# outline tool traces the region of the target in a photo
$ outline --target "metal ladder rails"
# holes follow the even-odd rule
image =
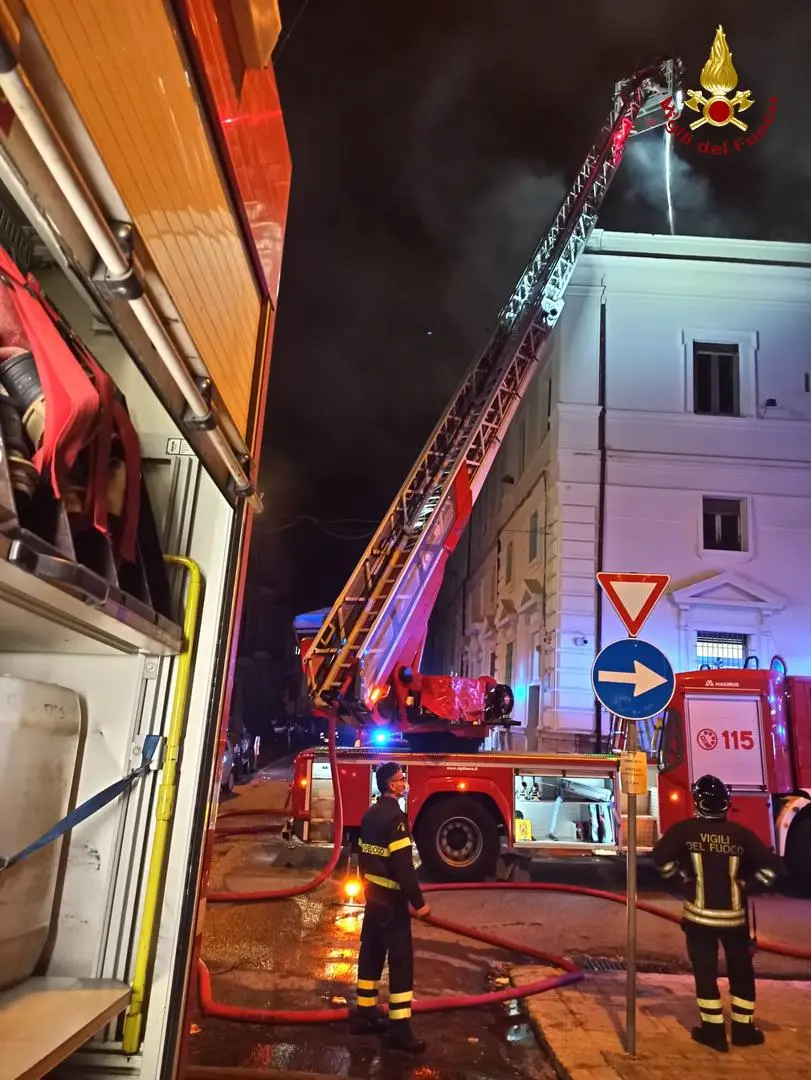
[[[453,488],[462,469],[461,483],[469,485],[471,502],[475,502],[513,416],[538,365],[543,347],[561,312],[565,290],[595,224],[599,207],[620,164],[625,143],[640,112],[651,110],[651,103],[677,92],[678,61],[665,60],[616,85],[612,108],[595,145],[587,156],[570,191],[504,307],[489,342],[471,366],[303,659],[314,704],[324,708],[340,698],[360,720],[375,688],[383,687],[397,661],[397,647],[410,611],[424,593],[451,530],[457,523]]]

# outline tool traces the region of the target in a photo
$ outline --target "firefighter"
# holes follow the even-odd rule
[[[662,876],[684,886],[683,928],[694,977],[701,1024],[692,1029],[692,1039],[719,1052],[728,1052],[723,1006],[718,986],[718,947],[720,942],[725,952],[730,994],[732,1044],[740,1047],[762,1045],[766,1036],[754,1025],[755,977],[752,956],[755,946],[751,938],[745,890],[753,886],[773,887],[779,868],[779,860],[749,828],[727,820],[732,791],[715,776],[707,775],[697,780],[692,788],[696,816],[673,825],[656,844],[652,857]]]
[[[351,1019],[351,1030],[357,1034],[386,1031],[386,1044],[391,1048],[419,1054],[425,1050],[425,1043],[414,1036],[411,1026],[413,990],[413,956],[411,914],[424,919],[431,911],[423,898],[412,858],[412,840],[407,819],[398,802],[407,792],[406,780],[400,765],[390,761],[376,769],[376,783],[381,796],[363,816],[360,835],[360,868],[366,899],[358,965],[357,1003]],[[387,1028],[377,1005],[377,988],[387,957],[389,968],[389,1023]]]

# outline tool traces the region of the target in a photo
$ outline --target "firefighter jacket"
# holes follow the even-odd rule
[[[422,908],[424,902],[413,861],[412,851],[413,843],[406,816],[393,796],[382,796],[364,815],[361,823],[359,868],[364,883],[367,900],[391,906],[403,897],[416,909]]]
[[[751,830],[737,823],[720,819],[692,818],[677,823],[669,829],[653,849],[653,859],[663,878],[677,880],[680,875],[685,885],[686,896],[683,912],[684,919],[695,924],[721,929],[729,929],[747,925],[747,909],[742,890],[752,879],[763,887],[774,885],[779,868],[779,859]]]

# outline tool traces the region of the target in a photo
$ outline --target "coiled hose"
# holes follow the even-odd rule
[[[442,930],[524,956],[561,970],[562,974],[542,978],[521,986],[475,995],[462,995],[414,1001],[413,1013],[428,1013],[481,1007],[533,996],[584,980],[585,972],[570,960],[497,935],[434,916],[420,920]],[[224,1004],[213,999],[210,974],[204,962],[199,960],[199,1001],[202,1014],[207,1017],[248,1023],[286,1025],[333,1023],[349,1019],[349,1008],[337,1008],[306,1010],[275,1010]],[[334,783],[335,808],[333,849],[327,864],[312,881],[288,889],[234,892],[214,892],[207,895],[207,903],[237,903],[281,900],[307,894],[320,887],[333,873],[340,858],[343,834],[343,804],[340,784]],[[425,884],[422,892],[522,890],[532,892],[553,892],[586,896],[622,905],[627,904],[627,896],[593,888],[551,883],[474,882],[455,884]],[[760,940],[757,947],[764,952],[811,962],[811,950],[791,947],[783,943]],[[638,910],[676,924],[681,923],[681,915],[638,899]],[[335,722],[331,720],[329,743],[330,762],[333,778],[338,776]],[[250,812],[272,816],[280,811],[257,810]],[[265,826],[249,827],[251,832],[264,830]],[[245,830],[227,829],[226,836]],[[237,812],[225,816],[238,816],[243,812]]]

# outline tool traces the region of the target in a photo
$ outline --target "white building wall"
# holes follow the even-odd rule
[[[706,631],[747,634],[749,650],[765,664],[779,651],[793,671],[811,670],[811,245],[601,233],[594,235],[568,290],[565,308],[536,378],[518,412],[473,514],[471,542],[463,540],[453,558],[454,591],[441,595],[433,630],[442,650],[472,675],[488,671],[495,652],[497,677],[506,680],[509,645],[519,730],[512,735],[513,747],[564,749],[589,746],[596,724],[589,676],[596,647],[625,634],[609,605],[604,603],[602,626],[596,627],[595,573],[599,569],[670,573],[671,588],[645,629],[645,636],[665,650],[678,670],[696,667],[696,633]],[[695,415],[693,396],[693,341],[738,346],[740,416]],[[744,551],[704,551],[701,496],[742,500]],[[600,478],[599,415],[600,307],[606,304],[606,475],[602,566],[598,565]],[[539,532],[530,561],[533,514]]]

